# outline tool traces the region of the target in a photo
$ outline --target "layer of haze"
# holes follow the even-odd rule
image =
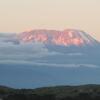
[[[91,34],[96,37],[99,41],[100,39],[100,27],[99,29],[100,23],[100,0],[0,0],[0,32],[16,32],[18,33],[26,30],[35,29],[55,29],[62,30],[68,28],[80,29],[85,31]]]

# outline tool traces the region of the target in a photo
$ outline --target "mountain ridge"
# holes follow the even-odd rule
[[[50,44],[58,45],[62,46],[60,45],[67,46],[75,45],[77,46],[86,45],[84,44],[89,45],[95,45],[99,44],[99,41],[98,41],[91,36],[85,32],[80,30],[71,29],[67,29],[62,31],[56,30],[48,30],[42,29],[44,30],[40,29],[41,30],[36,29],[38,30],[34,30],[23,32],[19,35],[21,36],[19,36],[22,41],[31,42],[33,41],[34,42],[36,41],[45,43]]]

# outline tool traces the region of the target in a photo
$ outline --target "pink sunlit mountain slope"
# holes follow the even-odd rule
[[[50,44],[62,46],[69,46],[73,45],[77,46],[90,45],[97,45],[98,43],[98,41],[97,41],[88,34],[83,31],[71,29],[68,29],[63,31],[51,30],[33,30],[24,32],[20,34],[20,39],[25,42],[34,42],[38,41],[36,42],[41,42],[46,44]]]

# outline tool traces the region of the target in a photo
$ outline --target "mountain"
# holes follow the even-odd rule
[[[0,40],[0,84],[12,87],[23,88],[33,88],[47,86],[62,85],[66,85],[95,84],[99,84],[100,82],[100,60],[99,62],[100,56],[100,42],[95,39],[87,33],[79,30],[72,29],[68,29],[63,31],[51,30],[36,30],[26,31],[19,34],[9,35],[11,36],[5,35],[1,35]]]
[[[50,62],[51,63],[58,63],[65,64],[63,63],[70,64],[68,63],[73,64],[77,64],[75,63],[81,64],[86,61],[86,63],[90,63],[91,67],[92,65],[91,63],[95,62],[94,58],[95,59],[99,59],[100,51],[99,53],[100,47],[100,43],[87,33],[83,31],[72,29],[68,29],[63,31],[51,30],[33,30],[26,32],[21,33],[19,37],[21,42],[29,43],[33,43],[38,42],[43,44],[45,48],[47,48],[48,51],[53,53],[52,55],[48,55],[42,58],[42,62],[43,60],[48,63]],[[99,60],[96,60],[97,61]]]
[[[90,45],[97,45],[99,42],[93,38],[88,34],[83,31],[71,29],[68,29],[63,31],[51,30],[34,30],[30,31],[26,32],[28,31],[21,33],[21,34],[20,38],[24,41],[28,42],[35,41],[42,42],[46,44],[50,44],[62,46],[67,46],[65,47],[73,45],[77,46]]]

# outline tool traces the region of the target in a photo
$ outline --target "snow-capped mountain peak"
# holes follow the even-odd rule
[[[71,29],[68,29],[63,31],[51,30],[37,30],[27,31],[20,34],[20,36],[19,36],[22,41],[27,42],[33,42],[37,41],[38,42],[42,42],[46,44],[60,45],[65,46],[69,46],[73,45],[77,46],[88,45],[97,45],[98,43],[98,41],[96,40],[91,36],[85,32],[83,31]]]

